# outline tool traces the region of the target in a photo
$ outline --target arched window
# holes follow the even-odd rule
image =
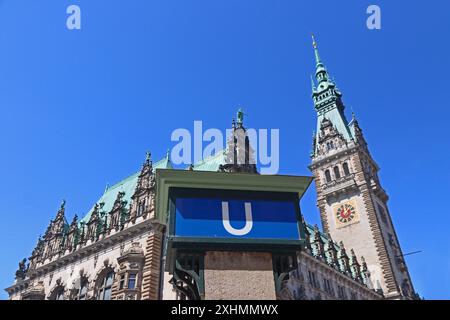
[[[336,179],[339,179],[341,177],[340,174],[340,173],[339,169],[336,165],[333,170],[334,170],[334,174]]]
[[[325,172],[326,182],[331,182],[331,175],[329,170],[327,169]]]
[[[64,287],[61,285],[55,288],[49,298],[49,300],[64,300]]]
[[[350,175],[350,172],[349,167],[347,162],[344,162],[343,164],[343,168],[344,174],[345,176]]]
[[[80,286],[76,300],[86,300],[87,296],[88,280],[84,277],[82,277],[80,281]]]
[[[111,296],[112,286],[114,278],[114,272],[111,270],[105,273],[105,275],[100,279],[98,290],[98,294],[97,296],[98,300],[110,300]]]

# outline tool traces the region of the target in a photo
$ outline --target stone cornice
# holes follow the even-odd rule
[[[323,165],[324,164],[331,162],[340,158],[343,156],[346,156],[351,154],[355,152],[359,147],[358,145],[353,145],[333,154],[321,156],[316,156],[318,157],[313,158],[311,165],[309,167],[310,170],[313,170]]]
[[[355,174],[349,174],[351,175],[344,176],[338,179],[325,184],[322,187],[322,194],[326,197],[331,195],[335,195],[342,192],[346,192],[348,190],[357,188],[357,184],[355,178]]]

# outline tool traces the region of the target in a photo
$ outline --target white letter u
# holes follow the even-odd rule
[[[246,221],[245,226],[241,229],[237,229],[231,226],[229,218],[229,209],[228,202],[222,202],[222,212],[223,224],[226,231],[233,235],[242,236],[248,234],[251,230],[253,225],[251,203],[247,202],[245,202],[245,217]]]

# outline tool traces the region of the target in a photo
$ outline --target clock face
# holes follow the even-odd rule
[[[345,225],[351,222],[355,222],[358,220],[357,217],[357,212],[354,204],[350,202],[347,202],[347,203],[337,206],[335,210],[335,216],[337,221],[339,225]]]

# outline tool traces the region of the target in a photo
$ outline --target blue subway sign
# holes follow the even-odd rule
[[[256,239],[300,240],[298,199],[276,197],[271,193],[264,193],[264,196],[252,197],[250,193],[247,198],[245,192],[241,192],[238,196],[222,196],[218,195],[206,196],[178,196],[173,199],[173,209],[171,214],[174,214],[173,236],[178,237],[212,238],[219,239],[229,238]]]

